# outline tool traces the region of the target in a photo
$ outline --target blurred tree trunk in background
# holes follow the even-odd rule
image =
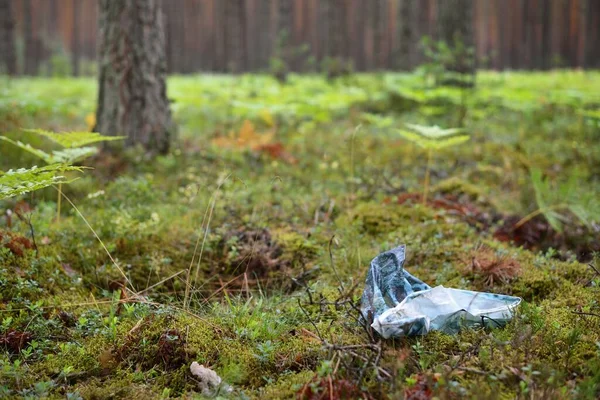
[[[31,0],[24,0],[23,4],[24,42],[25,49],[24,66],[24,75],[36,75],[37,71],[36,64],[36,52],[33,34],[32,15],[32,11]]]
[[[73,32],[72,41],[73,39],[72,48],[71,60],[72,68],[72,73],[75,77],[80,75],[80,58],[81,54],[80,47],[80,24],[81,16],[80,18],[81,2],[79,1],[74,1],[72,9],[73,15]]]
[[[165,38],[162,13],[159,0],[100,0],[100,14],[99,25],[100,33],[99,64],[99,92],[95,131],[108,135],[126,135],[126,146],[142,145],[151,154],[167,153],[174,129],[168,100],[166,94],[166,61]]]
[[[278,21],[277,38],[283,45],[287,46],[292,43],[293,26],[292,11],[293,7],[292,2],[294,0],[279,0],[278,17]]]
[[[412,10],[412,2],[415,0],[399,0],[397,11],[396,42],[396,48],[394,52],[395,64],[398,69],[405,70],[409,70],[412,66],[411,50],[413,47],[413,32],[411,23],[413,15]]]
[[[472,49],[474,45],[473,18],[473,0],[445,0],[439,2],[438,27],[438,38],[445,41],[453,51],[460,53],[461,46]],[[460,73],[473,73],[475,68],[475,64],[466,60],[468,54],[459,54],[459,58],[455,64],[451,69]]]
[[[11,0],[0,0],[0,73],[6,73],[10,75],[16,75],[17,70],[16,63],[15,38],[14,31],[14,22],[11,4]]]
[[[348,35],[346,31],[346,7],[343,2],[343,0],[330,0],[329,3],[328,13],[329,33],[329,42],[330,46],[328,55],[333,59],[341,63],[345,60],[346,56],[345,42],[347,42]]]
[[[245,42],[245,33],[246,29],[245,24],[246,20],[245,15],[245,0],[224,0],[225,10],[226,31],[225,38],[225,47],[230,54],[227,71],[233,73],[239,72],[245,70],[247,56]]]

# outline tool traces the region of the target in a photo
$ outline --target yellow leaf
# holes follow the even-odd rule
[[[259,112],[259,115],[262,120],[267,126],[272,127],[274,126],[274,120],[272,115],[268,109],[264,109]]]
[[[96,118],[95,113],[90,113],[86,115],[85,120],[87,126],[89,130],[91,130],[95,127],[96,123]]]
[[[262,134],[257,133],[253,124],[249,120],[245,120],[241,127],[238,135],[236,135],[235,131],[230,131],[228,137],[219,137],[212,140],[213,144],[219,147],[230,148],[258,150],[264,146],[272,143],[275,135],[275,130],[272,130],[266,133]]]
[[[253,125],[247,118],[240,129],[238,142],[242,145],[249,143],[256,139],[257,136]]]

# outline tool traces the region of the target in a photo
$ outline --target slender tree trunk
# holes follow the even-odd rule
[[[401,70],[409,70],[412,66],[411,49],[411,45],[414,45],[413,40],[413,34],[411,22],[413,14],[411,4],[414,0],[399,0],[398,9],[396,34],[397,40],[396,39],[395,64]]]
[[[81,36],[80,27],[80,17],[81,1],[74,1],[72,9],[72,20],[73,24],[72,43],[71,59],[72,69],[72,73],[75,77],[80,75],[80,58],[81,54],[80,47],[80,34]]]
[[[166,55],[163,17],[158,0],[100,0],[99,92],[97,114],[95,131],[109,135],[126,135],[126,146],[140,145],[153,154],[167,152],[174,130],[169,104],[166,94]]]
[[[457,50],[462,44],[466,48],[474,48],[473,19],[473,0],[445,0],[440,2],[439,1],[438,26],[439,39],[446,41],[452,49]],[[463,52],[459,57],[455,65],[449,67],[449,69],[459,73],[470,74],[474,73],[475,65],[472,61],[467,53]]]
[[[36,52],[33,34],[32,11],[31,0],[24,0],[23,5],[23,17],[25,50],[24,55],[24,71],[25,75],[36,75]]]
[[[244,0],[224,0],[225,7],[226,29],[226,33],[225,37],[226,41],[225,46],[230,56],[228,59],[228,72],[238,73],[244,71],[246,62],[245,39],[245,7]]]
[[[14,23],[11,4],[12,0],[0,0],[0,73],[6,73],[10,75],[16,75],[16,56],[14,30]]]

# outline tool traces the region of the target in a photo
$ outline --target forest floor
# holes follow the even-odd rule
[[[216,371],[226,384],[214,395],[225,398],[302,399],[384,398],[596,399],[600,394],[600,227],[595,201],[600,194],[600,72],[556,71],[544,73],[479,73],[476,89],[433,88],[419,75],[382,74],[354,75],[330,83],[319,77],[292,77],[285,87],[265,75],[170,77],[168,87],[179,135],[171,154],[151,159],[138,150],[100,154],[83,162],[91,168],[66,185],[60,220],[56,220],[57,191],[48,189],[0,204],[0,397],[77,399],[203,397],[201,386],[189,367],[195,361]],[[512,321],[504,328],[466,329],[453,336],[438,332],[419,337],[384,340],[361,325],[357,309],[371,258],[404,242],[407,246],[406,270],[429,284],[519,296],[524,299]],[[38,128],[59,131],[91,129],[97,89],[92,78],[73,79],[16,79],[0,88],[0,133],[46,149],[52,145],[18,128]],[[422,201],[429,153],[397,132],[407,123],[453,127],[464,124],[469,141],[432,151],[428,200]],[[35,158],[0,141],[0,171],[39,164]],[[531,171],[540,169],[545,180],[534,182]],[[532,219],[520,224],[521,218],[534,212]]]

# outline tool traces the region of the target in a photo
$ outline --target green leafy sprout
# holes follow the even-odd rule
[[[553,229],[559,232],[563,232],[565,224],[572,220],[570,216],[574,217],[585,226],[589,226],[594,222],[600,221],[600,202],[596,194],[590,191],[586,191],[578,190],[579,184],[577,174],[573,174],[566,182],[552,182],[548,179],[544,178],[541,170],[535,168],[530,171],[531,182],[535,193],[535,198],[538,208],[523,218],[515,224],[515,228],[519,228],[527,222],[539,215],[543,215]]]
[[[61,174],[67,171],[81,171],[83,168],[72,166],[65,166],[61,164],[53,164],[48,166],[40,167],[35,166],[29,169],[21,168],[23,169],[12,170],[0,175],[0,200],[20,195],[47,187],[52,185],[66,183],[70,182]]]
[[[62,184],[70,182],[61,174],[68,171],[77,170],[81,172],[81,168],[72,167],[73,164],[97,153],[98,149],[90,144],[109,141],[120,140],[122,136],[106,136],[93,132],[63,132],[59,133],[37,129],[27,129],[26,131],[42,136],[64,148],[49,152],[36,148],[26,143],[0,135],[0,140],[8,142],[40,158],[47,164],[47,168],[39,168],[35,167],[29,170],[21,169],[11,173],[10,171],[1,177],[6,180],[4,186],[0,186],[1,190],[0,200],[4,194],[8,197],[58,184],[57,214],[57,222],[61,221],[60,217],[62,194]],[[12,179],[15,174],[20,174],[20,186],[16,184]]]
[[[433,152],[448,147],[460,144],[469,140],[470,136],[463,133],[463,129],[455,128],[444,129],[437,126],[428,126],[413,124],[404,124],[410,130],[402,129],[397,131],[402,137],[427,151],[427,162],[423,192],[423,204],[426,204],[429,190],[431,162],[432,162]]]

